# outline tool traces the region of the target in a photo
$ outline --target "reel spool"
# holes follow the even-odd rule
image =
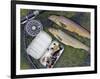
[[[33,37],[35,37],[42,29],[43,31],[43,27],[40,21],[34,20],[29,20],[25,26],[25,31],[26,29],[27,34]]]

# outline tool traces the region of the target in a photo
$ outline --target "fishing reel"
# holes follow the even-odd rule
[[[26,23],[25,27],[25,31],[27,32],[27,34],[33,37],[37,35],[42,29],[43,31],[43,26],[40,21],[36,20],[32,19],[34,20],[30,20]]]

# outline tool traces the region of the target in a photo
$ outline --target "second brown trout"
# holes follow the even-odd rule
[[[89,47],[85,45],[78,40],[69,35],[61,30],[58,30],[53,28],[49,28],[49,32],[53,35],[61,42],[66,45],[69,45],[75,48],[78,48],[83,49],[87,51],[89,51]]]

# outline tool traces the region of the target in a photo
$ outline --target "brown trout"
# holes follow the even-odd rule
[[[78,40],[76,39],[64,32],[63,31],[52,28],[50,28],[48,29],[50,33],[56,37],[59,41],[66,45],[69,45],[75,48],[78,48],[83,49],[87,51],[89,51],[89,47],[85,45]]]
[[[83,37],[85,37],[89,39],[90,38],[90,34],[89,31],[88,31],[84,28],[78,24],[69,19],[62,16],[51,15],[49,18],[50,20],[54,22],[61,27],[67,30],[75,33]]]

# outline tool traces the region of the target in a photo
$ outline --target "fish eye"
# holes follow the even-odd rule
[[[51,49],[53,49],[52,47]]]
[[[56,45],[55,42],[54,45]]]

